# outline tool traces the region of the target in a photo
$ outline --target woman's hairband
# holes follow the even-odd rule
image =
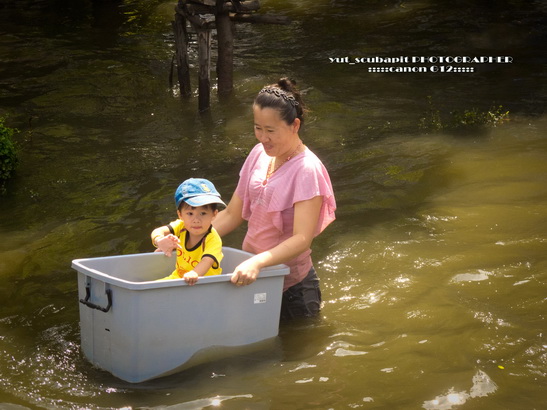
[[[266,93],[273,94],[278,97],[280,97],[287,101],[294,107],[295,107],[299,104],[293,96],[288,95],[285,91],[281,89],[276,87],[266,86],[260,90],[259,94]]]

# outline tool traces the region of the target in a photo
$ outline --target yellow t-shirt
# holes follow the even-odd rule
[[[182,249],[176,249],[177,257],[176,268],[172,274],[162,279],[178,279],[183,277],[185,273],[189,272],[206,256],[212,258],[214,262],[211,268],[206,272],[204,276],[218,275],[222,273],[222,269],[220,263],[223,257],[222,248],[222,241],[216,230],[211,226],[209,230],[197,245],[190,249],[187,248],[188,233],[184,227],[184,222],[179,219],[169,224],[168,226],[173,235],[177,236],[180,240]]]

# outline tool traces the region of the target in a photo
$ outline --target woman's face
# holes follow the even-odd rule
[[[294,150],[299,139],[298,133],[300,122],[298,118],[291,124],[287,124],[281,117],[278,111],[272,108],[262,108],[253,104],[254,122],[254,130],[257,140],[262,143],[266,154],[272,157],[286,157]]]

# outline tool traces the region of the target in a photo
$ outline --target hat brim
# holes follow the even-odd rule
[[[223,206],[226,207],[226,205],[218,196],[212,195],[196,195],[198,196],[191,197],[184,200],[187,204],[193,207],[196,207],[203,206],[215,203]],[[180,202],[179,205],[180,207]]]

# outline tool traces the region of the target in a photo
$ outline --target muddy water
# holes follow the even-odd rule
[[[114,4],[26,1],[24,8],[2,1],[0,48],[0,114],[9,115],[7,124],[20,129],[21,165],[0,206],[0,408],[155,408],[306,409],[311,408],[540,409],[547,404],[545,392],[547,365],[545,327],[547,196],[547,156],[544,61],[539,51],[545,37],[545,6],[540,2],[497,2],[484,8],[469,2],[439,6],[429,2],[371,1],[365,7],[358,1],[263,1],[263,10],[288,15],[294,22],[288,27],[238,25],[235,79],[236,96],[227,106],[214,101],[210,116],[197,115],[197,97],[182,103],[168,81],[172,53],[171,2],[131,2]],[[90,366],[80,351],[76,276],[69,263],[76,258],[150,251],[149,230],[172,217],[172,190],[185,177],[200,175],[212,180],[226,198],[235,187],[238,170],[253,141],[250,104],[257,89],[281,74],[295,76],[301,83],[311,110],[303,137],[307,145],[320,155],[331,172],[339,207],[337,221],[314,242],[315,264],[321,278],[325,304],[319,321],[284,324],[273,347],[206,364],[162,379],[132,386]],[[473,73],[385,73],[368,71],[369,65],[330,62],[330,58],[389,56],[513,56],[513,64],[473,64]],[[240,247],[242,230],[225,239],[226,245]],[[439,66],[431,63],[380,66]]]

